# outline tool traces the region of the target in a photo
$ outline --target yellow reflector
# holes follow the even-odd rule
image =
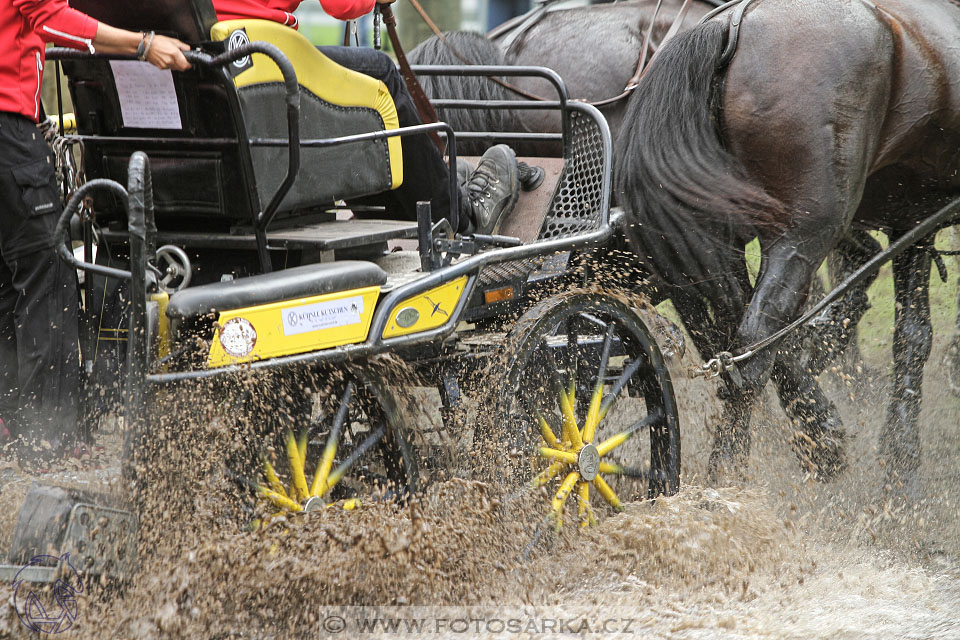
[[[390,318],[383,333],[383,338],[390,338],[434,329],[447,323],[455,312],[460,299],[466,289],[467,277],[463,276],[400,302],[390,313]]]

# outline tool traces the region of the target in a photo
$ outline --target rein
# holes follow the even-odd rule
[[[663,1],[658,1],[641,45],[641,51],[636,70],[621,93],[609,98],[593,101],[582,99],[573,100],[596,107],[609,106],[629,96],[633,91],[642,77],[648,63],[648,52],[652,52],[649,59],[652,62],[661,46],[678,32],[693,0],[686,0],[675,17],[667,33],[658,45],[652,43],[652,32]],[[537,7],[526,14],[513,19],[491,31],[491,38],[509,32],[505,42],[507,51],[516,42],[519,37],[537,23],[548,10],[548,6],[559,0],[545,0]],[[418,0],[409,0],[410,4],[433,33],[456,58],[466,65],[473,64],[449,42],[422,6]],[[534,101],[548,101],[548,99],[520,88],[498,78],[487,78],[515,94]],[[721,4],[712,14],[733,3]],[[717,4],[716,0],[702,0],[711,4]]]

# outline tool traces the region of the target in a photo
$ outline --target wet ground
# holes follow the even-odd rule
[[[807,639],[960,638],[960,399],[946,391],[943,359],[948,328],[941,323],[926,374],[922,422],[923,463],[910,501],[888,491],[875,452],[886,404],[888,364],[881,331],[865,333],[866,369],[852,378],[833,373],[822,377],[850,429],[850,469],[832,484],[815,483],[801,468],[787,443],[792,431],[771,393],[755,418],[755,437],[747,483],[737,487],[707,487],[706,464],[718,407],[709,382],[676,377],[683,432],[683,489],[676,497],[628,504],[625,513],[603,518],[599,526],[583,531],[567,526],[559,536],[542,526],[542,504],[505,503],[493,486],[460,478],[437,482],[408,507],[368,504],[352,511],[331,510],[275,521],[259,531],[244,531],[216,486],[223,451],[209,446],[224,434],[215,406],[186,444],[164,450],[165,484],[152,504],[141,570],[123,590],[90,586],[79,598],[78,615],[67,638],[396,637],[396,633],[339,632],[329,627],[331,606],[374,605],[478,607],[488,616],[505,615],[526,604],[541,618],[565,612],[591,620],[631,621],[608,629],[626,637],[678,639],[720,638]],[[10,472],[0,494],[0,531],[5,543],[29,480]],[[531,627],[517,633],[495,633],[498,628],[433,627],[431,637],[558,637],[553,628]],[[0,637],[28,637],[15,614],[8,585],[0,585]],[[115,465],[98,472],[65,471],[54,478],[68,484],[117,484]],[[444,609],[433,618],[463,610]]]

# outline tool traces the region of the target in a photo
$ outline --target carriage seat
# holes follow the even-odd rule
[[[193,318],[224,311],[268,304],[275,302],[386,284],[387,275],[381,268],[370,262],[345,260],[328,263],[320,263],[290,268],[274,272],[188,288],[174,293],[170,298],[166,312],[167,316],[174,320]]]
[[[343,67],[323,55],[300,32],[271,21],[249,19],[218,22],[211,29],[211,40],[226,43],[228,49],[254,41],[266,41],[278,47],[291,60],[301,87],[300,139],[330,138],[381,130],[397,129],[399,125],[396,107],[386,87],[381,81]],[[398,187],[402,182],[402,154],[399,136],[386,139],[353,143],[327,148],[301,148],[301,165],[298,177],[280,207],[281,212],[382,192]],[[228,66],[238,93],[247,135],[251,138],[287,138],[283,81],[279,69],[267,56],[255,54]],[[261,206],[265,206],[285,176],[288,162],[286,147],[252,147],[253,167]]]

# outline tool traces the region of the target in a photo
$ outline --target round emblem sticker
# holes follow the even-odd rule
[[[257,338],[256,330],[250,322],[244,318],[237,317],[229,320],[220,328],[219,339],[223,349],[229,355],[235,357],[245,357],[253,351]]]
[[[228,50],[232,50],[251,43],[244,30],[235,30],[230,35],[228,39]],[[234,67],[241,70],[250,64],[251,60],[250,56],[246,56],[236,60],[232,63]]]

